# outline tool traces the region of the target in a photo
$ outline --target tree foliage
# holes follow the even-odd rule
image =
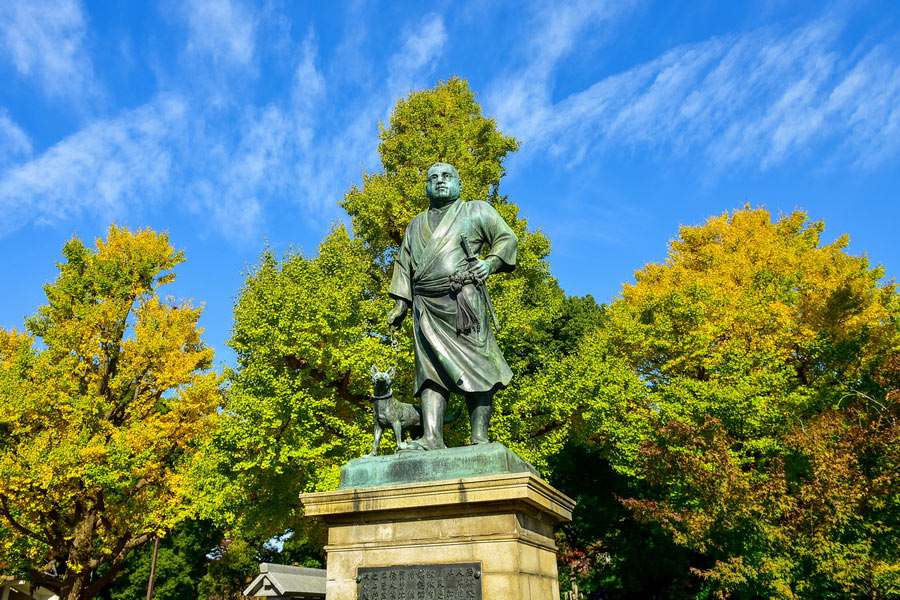
[[[243,591],[257,574],[260,563],[291,564],[314,568],[325,568],[325,555],[324,548],[327,529],[322,523],[303,519],[295,522],[292,528],[276,538],[265,539],[257,535],[232,535],[225,538],[212,552],[207,572],[198,583],[198,596],[210,600],[243,600]]]
[[[67,598],[90,598],[113,579],[130,551],[189,515],[192,509],[186,477],[199,441],[210,434],[220,400],[218,375],[208,370],[214,354],[200,341],[199,308],[158,298],[157,289],[175,278],[171,271],[184,257],[172,248],[166,235],[147,230],[132,232],[112,225],[106,239],[98,239],[93,250],[75,238],[65,245],[57,279],[44,287],[48,303],[26,322],[26,332],[0,330],[0,549],[0,572],[21,574]]]
[[[217,547],[222,538],[222,532],[209,521],[189,519],[180,523],[159,542],[153,596],[156,600],[177,600],[201,598],[199,591],[200,583],[207,574],[211,560],[209,556]],[[145,544],[130,554],[122,568],[118,577],[101,596],[111,600],[131,600],[145,597],[152,566],[153,544]],[[253,574],[254,564],[247,574]]]
[[[811,223],[800,210],[773,221],[766,210],[749,208],[713,218],[702,226],[682,228],[664,264],[648,264],[610,307],[605,335],[620,358],[646,383],[651,409],[639,443],[625,448],[625,468],[645,484],[626,504],[640,519],[662,525],[678,544],[693,552],[694,593],[698,596],[812,598],[884,597],[897,593],[900,556],[895,542],[898,535],[898,407],[893,377],[898,341],[898,298],[894,283],[881,283],[883,269],[870,267],[866,257],[847,254],[847,236],[822,245],[823,223]]]
[[[558,527],[556,534],[559,573],[563,590],[574,581],[584,592],[599,592],[601,598],[626,598],[660,600],[683,597],[690,579],[691,551],[676,545],[669,534],[655,522],[636,520],[631,512],[620,500],[641,492],[641,480],[615,470],[608,456],[603,455],[610,446],[572,439],[551,461],[550,479],[552,484],[572,497],[576,502],[572,521]]]

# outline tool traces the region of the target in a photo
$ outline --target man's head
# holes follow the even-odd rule
[[[461,183],[456,168],[449,164],[445,163],[436,163],[429,168],[427,175],[426,192],[428,197],[433,200],[440,202],[448,202],[459,198],[461,190]]]

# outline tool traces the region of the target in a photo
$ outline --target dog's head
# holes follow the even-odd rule
[[[381,371],[373,364],[370,371],[370,375],[372,380],[374,395],[379,396],[385,396],[390,392],[393,379],[396,371],[395,366],[386,371]]]

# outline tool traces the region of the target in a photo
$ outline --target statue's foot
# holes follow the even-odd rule
[[[401,448],[398,447],[399,450],[412,451],[423,451],[428,449],[418,440],[410,440]]]
[[[485,437],[484,438],[478,437],[480,438],[474,438],[474,436],[471,440],[471,445],[484,444],[490,443],[489,439]]]
[[[424,438],[418,438],[420,439],[410,440],[407,445],[407,449],[412,450],[430,450],[445,449],[446,445],[442,441],[438,442]]]

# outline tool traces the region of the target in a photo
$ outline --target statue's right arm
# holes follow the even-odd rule
[[[394,307],[388,312],[386,320],[389,326],[399,327],[403,320],[409,308],[409,306],[405,300],[396,298]]]
[[[394,263],[392,277],[388,292],[389,296],[395,299],[395,304],[387,314],[387,323],[392,326],[399,327],[412,303],[412,288],[410,268],[410,227],[407,226]]]

